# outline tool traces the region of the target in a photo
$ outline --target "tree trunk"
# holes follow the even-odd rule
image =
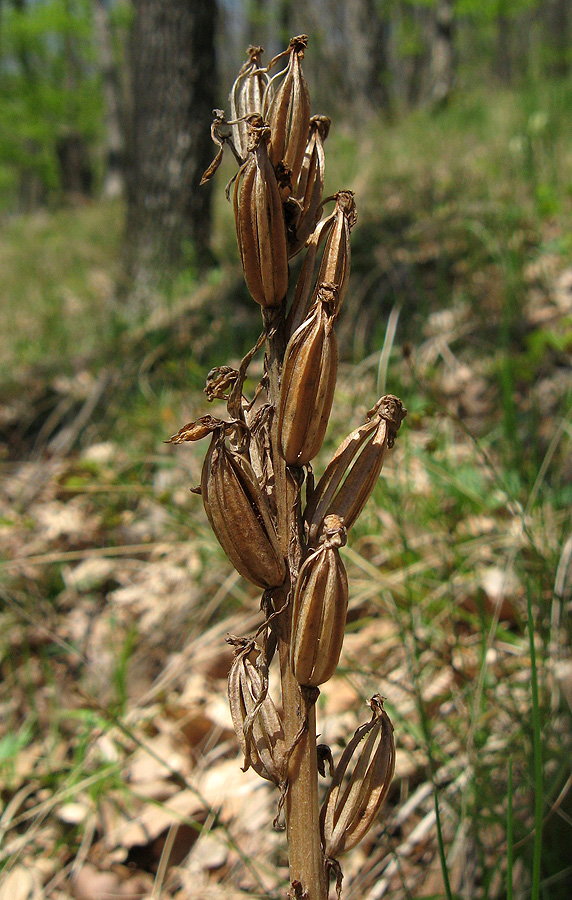
[[[452,0],[438,0],[434,18],[431,41],[429,71],[430,93],[430,101],[433,106],[441,106],[446,104],[452,92],[456,70],[456,62],[454,46],[454,13]]]
[[[190,259],[200,267],[210,263],[211,198],[209,186],[199,187],[200,177],[214,156],[209,127],[216,102],[215,26],[216,22],[216,0],[134,0],[135,17],[130,44],[131,88],[132,92],[128,139],[126,261],[128,288],[134,302],[147,302],[155,286],[181,268]]]
[[[511,21],[508,16],[506,10],[507,5],[504,1],[499,7],[496,24],[497,35],[496,46],[496,63],[495,67],[497,76],[502,83],[506,84],[510,84],[512,77],[511,33]]]
[[[111,198],[119,196],[123,192],[125,150],[122,123],[122,112],[120,80],[114,58],[109,17],[109,5],[107,0],[95,0],[93,8],[94,24],[105,102],[105,169],[102,192],[104,196]]]
[[[277,31],[279,40],[281,45],[287,46],[290,39],[294,34],[294,30],[292,21],[293,15],[291,0],[279,0],[277,7]]]
[[[382,111],[387,118],[391,118],[392,112],[392,100],[390,83],[391,77],[391,70],[389,56],[389,46],[391,25],[386,13],[382,12],[374,0],[364,0],[363,4],[364,24],[363,33],[368,45],[368,70],[366,74],[366,84],[365,91],[370,105]]]
[[[548,68],[550,73],[558,77],[564,77],[569,73],[572,55],[570,45],[572,34],[572,13],[570,9],[570,0],[548,0],[546,7],[546,13],[549,53]]]
[[[75,131],[71,130],[60,135],[56,141],[56,153],[59,165],[61,186],[63,193],[67,200],[76,201],[91,197],[93,189],[93,172],[87,144],[83,136]]]

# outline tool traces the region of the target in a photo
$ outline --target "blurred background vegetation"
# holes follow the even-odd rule
[[[203,447],[174,451],[162,442],[185,422],[205,413],[204,382],[210,366],[236,363],[257,339],[261,319],[242,282],[231,209],[222,189],[235,167],[226,158],[211,190],[197,184],[216,149],[210,139],[211,111],[223,106],[248,44],[263,44],[267,61],[296,33],[310,35],[304,67],[315,112],[333,117],[327,148],[326,191],[355,190],[359,220],[352,234],[352,279],[339,328],[342,365],[331,424],[316,470],[385,389],[401,396],[409,411],[396,447],[346,553],[351,589],[349,628],[340,671],[320,697],[322,732],[335,751],[364,716],[363,701],[377,690],[387,696],[399,747],[396,781],[385,818],[345,865],[347,899],[439,897],[569,899],[571,890],[572,518],[572,12],[569,0],[225,0],[0,0],[0,704],[0,894],[1,900],[284,896],[287,877],[282,836],[272,833],[273,795],[241,773],[225,704],[226,632],[255,631],[259,597],[230,569],[189,486],[199,483]],[[441,866],[433,793],[439,797],[446,866]]]

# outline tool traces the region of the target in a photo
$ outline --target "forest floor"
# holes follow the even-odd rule
[[[398,750],[395,779],[380,822],[343,862],[345,900],[436,897],[507,898],[507,872],[516,898],[529,898],[540,881],[551,900],[571,896],[572,782],[572,138],[563,126],[572,84],[519,94],[460,97],[439,114],[415,113],[393,126],[370,122],[359,136],[333,128],[328,157],[330,188],[354,188],[360,218],[352,236],[352,279],[339,331],[342,364],[328,435],[314,468],[319,474],[338,443],[387,389],[401,397],[409,412],[372,497],[343,552],[351,585],[348,628],[339,668],[318,699],[318,730],[337,755],[367,714],[366,700],[379,691],[394,724]],[[253,634],[262,620],[257,592],[233,571],[210,531],[199,498],[188,489],[199,483],[205,446],[164,444],[182,424],[211,411],[201,390],[210,366],[236,363],[258,337],[258,312],[243,289],[227,209],[220,203],[215,245],[223,264],[200,281],[189,271],[137,326],[117,306],[115,286],[120,266],[121,204],[100,202],[7,220],[0,235],[0,581],[0,900],[103,900],[147,897],[179,900],[284,896],[288,879],[284,833],[271,829],[277,803],[276,790],[242,765],[227,706],[226,682],[231,656],[226,634]],[[389,317],[400,316],[387,367],[381,351]]]

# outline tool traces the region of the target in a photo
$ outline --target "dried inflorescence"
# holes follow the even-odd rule
[[[333,404],[338,362],[336,326],[348,287],[351,260],[350,237],[357,218],[354,194],[346,189],[324,199],[325,145],[331,122],[326,116],[310,116],[310,98],[301,65],[309,39],[303,35],[293,38],[287,49],[263,68],[261,47],[252,47],[231,91],[231,119],[216,109],[211,133],[219,151],[202,180],[211,179],[228,144],[238,162],[232,195],[238,244],[246,286],[261,308],[264,328],[259,340],[237,368],[223,364],[209,371],[205,390],[208,400],[227,403],[228,420],[205,415],[183,427],[171,440],[174,444],[210,437],[199,490],[213,533],[239,574],[263,590],[260,648],[252,637],[230,638],[235,650],[229,678],[229,698],[234,729],[244,757],[244,768],[250,767],[280,790],[279,811],[285,802],[291,858],[291,895],[327,900],[326,867],[333,867],[342,883],[337,857],[356,845],[374,821],[392,780],[395,752],[392,726],[378,695],[371,700],[372,720],[355,732],[333,774],[318,824],[317,767],[325,774],[325,760],[332,758],[328,747],[316,748],[315,705],[320,686],[332,677],[340,659],[348,609],[348,580],[340,551],[371,494],[406,412],[400,400],[390,394],[379,399],[360,426],[340,444],[315,487],[310,463],[320,454]],[[249,365],[264,345],[264,373],[250,400],[244,394]],[[282,685],[281,705],[269,693],[269,668],[277,647]],[[289,258],[303,251],[305,255],[296,285],[289,285]],[[286,67],[273,75],[280,60]]]

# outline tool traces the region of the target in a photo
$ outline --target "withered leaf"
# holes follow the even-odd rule
[[[197,441],[202,439],[220,428],[225,427],[223,421],[209,415],[205,415],[194,421],[185,425],[174,435],[164,443],[169,443],[178,444],[189,441]]]

